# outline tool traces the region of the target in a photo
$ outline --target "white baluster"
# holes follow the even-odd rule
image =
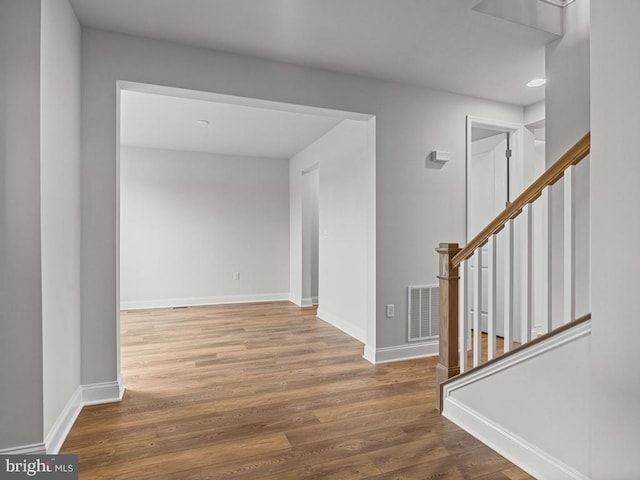
[[[531,340],[532,324],[532,251],[533,244],[532,229],[532,205],[528,204],[523,208],[521,216],[523,232],[523,238],[522,242],[523,252],[522,276],[521,317],[522,343],[526,343]]]
[[[505,273],[504,312],[504,353],[510,351],[513,338],[513,261],[513,247],[514,243],[513,226],[513,219],[506,222],[504,229],[505,239],[505,260],[504,264],[505,268]]]
[[[468,368],[467,356],[468,346],[468,334],[469,330],[468,325],[468,308],[467,287],[466,280],[469,278],[468,273],[468,265],[469,261],[465,259],[459,267],[459,315],[459,326],[458,330],[459,342],[459,364],[461,373],[465,372]]]
[[[540,199],[542,216],[542,250],[541,254],[540,275],[544,285],[540,294],[540,311],[541,325],[545,329],[545,333],[549,332],[553,329],[552,322],[552,193],[551,186],[544,188]]]
[[[473,366],[475,367],[480,364],[481,354],[481,318],[482,294],[482,247],[479,247],[475,253],[476,262],[474,284],[474,298],[473,337]]]
[[[564,257],[564,283],[563,320],[565,324],[575,320],[575,166],[569,166],[564,174],[564,249],[563,253]]]
[[[487,284],[488,294],[488,323],[487,327],[488,341],[488,360],[494,359],[496,352],[496,283],[497,273],[496,269],[497,253],[497,235],[493,234],[488,238],[488,280]]]

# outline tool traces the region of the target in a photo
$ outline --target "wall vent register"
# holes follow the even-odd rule
[[[439,334],[439,310],[440,302],[438,285],[418,285],[418,286],[408,286],[408,341],[416,341],[437,338]]]

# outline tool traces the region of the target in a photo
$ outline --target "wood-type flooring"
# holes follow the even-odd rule
[[[121,312],[121,362],[126,388],[122,402],[84,407],[60,453],[78,454],[80,479],[177,480],[252,479],[268,480],[363,479],[467,479],[520,480],[532,478],[437,413],[434,407],[435,357],[374,366],[362,358],[362,344],[319,319],[314,308],[299,308],[287,302],[130,311]]]

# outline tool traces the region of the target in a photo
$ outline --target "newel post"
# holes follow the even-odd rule
[[[442,412],[442,404],[440,384],[446,380],[460,373],[458,345],[458,283],[459,278],[458,267],[451,268],[451,260],[460,250],[458,243],[440,243],[436,250],[439,255],[439,272],[438,277],[439,281],[440,301],[439,346],[439,359],[436,369],[436,407]]]

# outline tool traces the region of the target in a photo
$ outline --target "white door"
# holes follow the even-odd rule
[[[479,232],[505,208],[508,200],[508,161],[506,153],[508,144],[507,132],[498,132],[476,131],[476,136],[485,137],[471,142],[470,163],[468,167],[467,220],[467,241],[471,240]],[[482,332],[487,332],[488,317],[487,313],[488,299],[486,286],[488,281],[487,268],[487,249],[486,244],[482,249],[482,260],[483,270],[482,274],[481,323]],[[504,303],[503,299],[504,285],[504,279],[502,275],[497,275],[496,304],[496,334],[502,337],[504,329],[503,319],[504,315]],[[473,318],[474,312],[474,296],[475,292],[474,283],[477,261],[476,254],[469,263],[466,292],[469,318]],[[502,272],[504,268],[504,257],[499,253],[504,251],[504,241],[499,234],[497,241],[498,254],[496,260],[498,272]]]

